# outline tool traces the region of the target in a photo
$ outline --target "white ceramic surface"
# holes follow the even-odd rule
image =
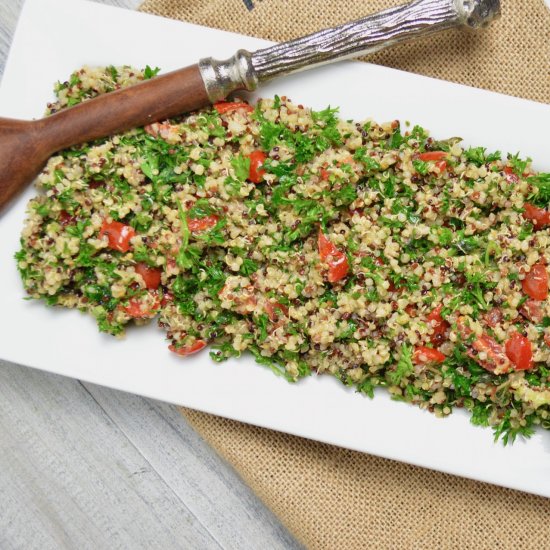
[[[0,219],[0,305],[0,358],[18,363],[341,446],[550,497],[550,433],[539,432],[531,439],[506,448],[492,442],[492,431],[471,426],[466,415],[458,412],[443,421],[408,405],[391,401],[383,390],[371,401],[328,377],[310,378],[292,386],[246,357],[219,365],[212,363],[206,353],[183,360],[168,352],[162,332],[153,326],[130,330],[124,342],[98,333],[92,319],[74,311],[47,309],[42,303],[26,301],[13,259],[24,217],[25,203],[34,192],[30,188]],[[165,71],[195,62],[202,56],[227,57],[240,47],[252,49],[265,45],[265,41],[77,0],[28,0],[15,37],[0,91],[0,115],[23,118],[39,117],[52,96],[52,84],[83,64],[123,64],[160,66]],[[438,138],[461,135],[468,144],[530,155],[536,169],[550,171],[549,141],[550,106],[544,105],[367,64],[348,62],[277,81],[261,90],[262,95],[280,94],[315,108],[340,105],[343,118],[389,120],[397,118],[424,125]]]

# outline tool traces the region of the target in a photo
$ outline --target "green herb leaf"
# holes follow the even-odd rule
[[[508,161],[512,168],[515,174],[521,177],[525,173],[527,166],[531,161],[530,157],[524,160],[519,157],[519,152],[514,155],[508,155]]]
[[[153,69],[148,65],[147,64],[143,72],[144,79],[146,80],[150,79],[154,77],[159,73],[161,69],[157,67]]]
[[[394,370],[387,371],[387,377],[392,385],[398,385],[413,372],[414,368],[412,361],[412,355],[413,353],[412,346],[404,345],[401,348],[399,359]]]
[[[367,171],[380,171],[381,167],[380,163],[374,158],[369,155],[366,147],[359,147],[355,152],[353,158],[358,161],[363,163]]]
[[[245,182],[249,176],[250,172],[250,158],[244,156],[241,154],[231,159],[231,165],[234,169],[236,178],[241,182]]]
[[[548,208],[550,204],[550,173],[539,173],[538,175],[527,177],[527,182],[535,187],[535,191],[529,196],[529,201],[535,205],[542,208]]]
[[[413,166],[418,173],[422,175],[426,175],[428,173],[428,169],[429,167],[428,163],[417,159],[412,161]]]

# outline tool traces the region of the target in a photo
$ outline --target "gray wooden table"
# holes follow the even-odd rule
[[[240,479],[230,466],[219,458],[192,429],[173,406],[0,361],[0,549],[28,548],[133,548],[219,548],[266,549],[299,548],[292,537]],[[0,75],[3,69],[22,0],[0,0]],[[104,3],[135,9],[141,0],[103,0]]]

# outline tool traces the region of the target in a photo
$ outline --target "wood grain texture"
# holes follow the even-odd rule
[[[31,122],[0,118],[0,210],[14,197],[32,182],[46,162],[48,158],[58,151],[79,143],[90,141],[151,123],[206,106],[209,101],[198,65],[193,65],[157,77],[153,79],[91,99],[47,117]]]
[[[32,182],[48,159],[55,150],[50,151],[43,132],[38,122],[32,122],[0,118],[0,165],[2,169],[0,173],[0,210]]]
[[[0,486],[2,509],[0,516],[0,548],[170,548],[290,549],[299,547],[288,533],[240,480],[233,470],[218,457],[186,423],[175,407],[158,402],[26,368],[0,362]]]
[[[199,548],[292,549],[300,547],[273,515],[244,484],[230,466],[219,458],[189,426],[176,407],[10,364],[0,362],[0,494],[2,501],[0,513],[0,546],[1,550],[39,548]],[[0,75],[3,69],[22,0],[0,0]],[[135,8],[141,0],[103,0],[106,4]]]
[[[61,111],[38,121],[35,125],[39,131],[35,137],[49,154],[84,141],[89,141],[121,132],[203,107],[210,104],[198,66],[193,65],[188,67],[176,70],[138,84],[102,95]]]
[[[162,478],[187,505],[197,519],[208,528],[209,533],[226,548],[251,548],[255,547],[269,549],[298,547],[294,541],[266,509],[258,504],[257,498],[252,491],[238,480],[236,473],[219,459],[197,433],[185,422],[177,408],[169,405],[122,392],[114,392],[103,387],[86,384],[87,389],[97,402],[123,431],[128,439],[134,444]],[[232,525],[234,529],[228,529],[228,525]]]
[[[221,546],[209,533],[179,497],[77,381],[17,367],[4,366],[0,371],[0,448],[2,511],[0,518],[0,548],[73,546],[79,548],[120,547],[133,540],[143,547],[176,548],[217,548]]]

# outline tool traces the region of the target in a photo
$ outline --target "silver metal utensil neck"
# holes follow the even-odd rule
[[[252,64],[252,54],[245,50],[239,50],[235,55],[226,60],[219,61],[212,58],[207,58],[199,60],[199,68],[209,98],[212,104],[225,98],[234,91],[239,90],[247,90],[251,91],[256,89],[259,81],[257,75],[258,74]]]
[[[252,53],[241,49],[230,60],[218,61],[211,58],[201,60],[199,66],[209,98],[213,102],[220,101],[236,90],[255,90],[258,84],[271,79],[328,63],[372,53],[395,44],[458,26],[483,27],[500,15],[500,0],[417,0],[411,3],[377,13],[355,21],[314,33],[305,37],[279,44]]]

